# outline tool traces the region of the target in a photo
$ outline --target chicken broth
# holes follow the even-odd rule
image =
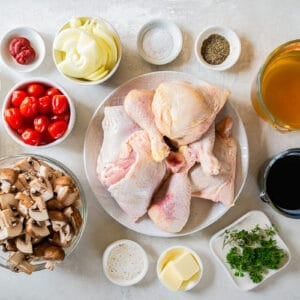
[[[284,54],[275,59],[265,70],[262,80],[261,89],[265,106],[272,115],[276,121],[281,123],[290,128],[296,129],[300,129],[300,51],[293,51]]]
[[[278,208],[282,210],[296,210],[300,209],[300,198],[299,181],[300,159],[300,155],[289,155],[279,159],[274,163],[270,169],[268,174],[266,183],[267,193],[273,204]]]

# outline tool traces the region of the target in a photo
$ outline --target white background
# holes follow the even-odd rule
[[[71,136],[60,146],[36,152],[58,159],[74,171],[82,183],[88,203],[89,215],[85,233],[76,251],[53,272],[46,271],[38,272],[30,276],[15,274],[5,269],[0,269],[0,299],[148,299],[299,299],[300,261],[299,253],[300,245],[299,233],[300,221],[290,219],[280,216],[259,200],[256,180],[259,167],[266,159],[282,150],[300,145],[300,133],[280,134],[257,117],[250,103],[250,88],[260,66],[269,52],[283,42],[298,38],[300,34],[300,2],[288,0],[236,1],[207,0],[197,1],[171,0],[167,1],[155,0],[148,1],[136,0],[92,0],[88,1],[62,0],[46,0],[8,1],[0,0],[0,13],[1,17],[0,36],[17,26],[30,26],[39,31],[45,40],[47,49],[46,59],[39,69],[30,74],[19,74],[9,70],[1,63],[0,68],[1,89],[0,94],[1,101],[12,86],[20,80],[34,76],[42,76],[56,81],[66,89],[74,100],[77,111],[77,120]],[[211,83],[230,89],[232,93],[230,101],[235,106],[243,120],[247,131],[250,147],[250,166],[247,182],[235,206],[220,220],[206,229],[190,236],[173,239],[154,238],[141,235],[124,228],[108,216],[97,202],[88,185],[85,175],[82,155],[85,132],[93,112],[109,92],[131,78],[144,73],[163,70],[173,70],[187,72]],[[250,292],[238,291],[209,251],[209,238],[216,232],[226,226],[245,213],[253,209],[263,210],[279,228],[282,236],[292,252],[292,261],[287,268],[268,280],[258,288]],[[120,67],[115,75],[106,83],[96,86],[79,86],[63,78],[55,68],[52,60],[51,49],[53,38],[60,26],[72,16],[99,16],[105,18],[114,25],[120,35],[124,51]],[[142,244],[147,251],[150,259],[150,269],[144,280],[138,285],[128,288],[117,287],[109,282],[102,273],[101,256],[108,243],[121,238],[127,238],[135,240]],[[200,284],[190,292],[180,293],[171,293],[160,284],[155,273],[155,264],[159,254],[166,248],[177,244],[189,246],[198,252],[203,260],[205,271]],[[193,52],[193,47],[197,34],[208,26],[217,24],[226,25],[237,32],[242,42],[242,55],[237,65],[227,72],[206,71],[198,65]],[[182,52],[174,62],[164,66],[152,66],[139,57],[136,47],[136,38],[139,28],[152,18],[164,18],[174,21],[182,30],[184,39]],[[26,152],[26,148],[17,145],[5,134],[2,119],[0,125],[0,156]]]

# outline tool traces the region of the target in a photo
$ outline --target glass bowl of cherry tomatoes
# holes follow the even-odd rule
[[[15,85],[8,93],[4,100],[2,111],[2,115],[4,120],[4,126],[9,136],[19,144],[30,148],[54,146],[66,139],[72,130],[75,122],[75,108],[73,102],[64,89],[57,84],[47,79],[41,78],[30,79],[23,81]]]

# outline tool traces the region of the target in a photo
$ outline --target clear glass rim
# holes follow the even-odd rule
[[[295,44],[299,44],[299,51],[300,49],[300,39],[294,39],[296,40],[291,40],[280,45],[271,52],[267,57],[264,63],[260,69],[257,76],[256,83],[256,94],[257,100],[263,112],[269,121],[271,121],[272,125],[278,129],[282,131],[299,130],[299,129],[293,127],[285,124],[282,122],[276,119],[268,109],[265,104],[262,94],[261,85],[266,68],[267,68],[274,58],[275,58],[282,53],[289,50],[288,46]]]
[[[38,154],[28,153],[21,153],[23,154],[9,155],[0,157],[0,164],[7,160],[20,158],[21,159],[27,157],[31,157],[39,159],[44,161],[55,167],[60,168],[65,174],[70,175],[75,182],[79,190],[81,202],[81,206],[78,210],[81,212],[82,220],[82,224],[78,233],[73,240],[71,246],[67,248],[64,248],[65,254],[65,259],[61,262],[63,263],[68,256],[74,251],[78,244],[81,239],[86,227],[88,211],[87,210],[87,205],[83,189],[78,179],[74,173],[67,167],[61,162],[53,158],[46,156]],[[46,264],[44,261],[38,262],[40,261],[34,261],[35,268],[34,272],[44,270]],[[10,270],[6,260],[6,265],[0,258],[0,266]],[[0,253],[3,252],[1,249]]]

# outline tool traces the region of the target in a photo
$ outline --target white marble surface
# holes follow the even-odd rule
[[[157,298],[172,299],[270,299],[300,299],[299,293],[296,288],[300,279],[300,257],[299,220],[293,220],[280,216],[259,200],[256,180],[258,169],[262,162],[272,155],[290,147],[300,146],[300,133],[280,134],[257,117],[250,103],[250,87],[257,71],[268,52],[285,41],[299,38],[299,20],[300,2],[296,0],[229,1],[213,0],[194,1],[174,0],[163,1],[159,0],[144,1],[140,0],[91,0],[87,1],[67,0],[46,0],[10,1],[0,0],[1,21],[0,38],[9,30],[18,26],[30,26],[38,30],[46,41],[47,53],[43,65],[36,71],[30,74],[19,74],[11,71],[1,64],[0,69],[1,90],[0,95],[1,102],[12,85],[22,79],[37,76],[47,77],[60,83],[75,100],[77,112],[77,120],[72,135],[60,146],[38,152],[62,161],[76,173],[83,185],[88,203],[89,215],[85,233],[76,251],[53,272],[42,271],[30,276],[12,273],[6,270],[0,270],[1,299],[153,299]],[[231,102],[238,110],[245,124],[250,144],[250,165],[248,179],[236,205],[220,220],[203,231],[185,237],[169,239],[147,237],[125,229],[106,214],[96,200],[89,187],[84,173],[82,152],[85,132],[90,118],[97,107],[108,93],[127,80],[144,73],[159,70],[173,70],[187,72],[215,84],[228,88],[232,91]],[[289,247],[293,257],[290,265],[283,271],[268,280],[258,288],[250,292],[238,291],[209,251],[209,239],[213,234],[251,209],[262,209],[280,229],[284,240]],[[72,16],[80,15],[104,17],[115,26],[120,35],[124,49],[123,57],[119,70],[107,83],[97,86],[78,86],[63,78],[54,67],[51,55],[51,45],[55,33],[62,24]],[[111,242],[121,238],[128,238],[137,241],[143,245],[149,254],[150,268],[144,280],[134,287],[124,288],[113,285],[105,278],[101,268],[101,256],[106,246]],[[192,247],[201,255],[205,269],[205,273],[199,285],[191,291],[183,293],[171,293],[161,286],[155,274],[155,263],[160,253],[166,248],[177,243]],[[235,30],[242,39],[242,55],[237,65],[227,72],[215,72],[202,69],[197,62],[193,52],[193,45],[199,31],[210,25],[223,24]],[[136,47],[136,37],[139,29],[147,20],[162,17],[176,22],[183,32],[183,49],[176,61],[164,66],[152,66],[139,57]],[[0,156],[25,152],[26,148],[20,147],[10,140],[6,134],[1,119],[0,128]]]

